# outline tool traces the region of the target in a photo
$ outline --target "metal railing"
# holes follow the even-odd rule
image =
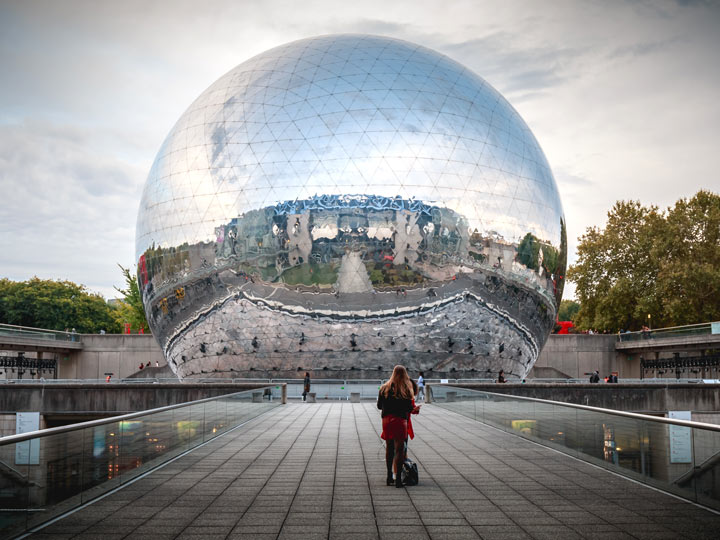
[[[0,438],[0,537],[17,535],[123,485],[142,474],[280,404],[279,393],[272,387],[267,387],[104,419],[9,436]]]
[[[81,335],[75,332],[68,332],[20,326],[5,324],[0,324],[0,336],[4,336],[18,338],[60,341],[77,342],[81,342]]]
[[[662,328],[651,330],[628,332],[618,334],[618,342],[629,342],[638,341],[646,339],[656,339],[677,337],[716,334],[720,333],[720,322],[710,322],[699,324]]]
[[[567,403],[466,389],[447,385],[430,385],[433,404],[528,439],[641,482],[715,509],[720,509],[720,425],[679,420]]]

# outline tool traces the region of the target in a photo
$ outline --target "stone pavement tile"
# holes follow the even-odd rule
[[[523,529],[533,538],[536,540],[581,540],[582,536],[577,532],[569,527],[561,526],[539,526],[523,525]]]
[[[613,532],[604,531],[588,530],[581,531],[582,537],[587,540],[606,540],[610,538],[613,540],[633,540],[636,538],[627,533],[617,530]]]
[[[328,530],[326,529],[322,530],[311,527],[310,528],[300,527],[283,527],[278,536],[278,540],[294,540],[298,539],[307,540],[326,540],[328,536]]]
[[[508,514],[508,516],[511,520],[519,525],[523,526],[527,524],[530,525],[560,525],[565,522],[547,514],[528,513],[526,514]]]
[[[632,534],[633,538],[640,540],[678,540],[678,533],[673,531],[655,531],[633,532]],[[698,537],[691,537],[685,536],[685,538],[692,538],[694,540]]]
[[[237,524],[232,530],[231,534],[238,533],[248,534],[253,532],[258,533],[268,534],[273,533],[277,535],[280,531],[282,527],[281,522],[276,524],[254,525]]]
[[[233,532],[226,538],[229,540],[277,540],[277,533],[243,533],[241,532],[237,533]]]
[[[427,526],[427,531],[431,539],[444,540],[476,540],[481,537],[471,526]]]
[[[182,531],[181,536],[193,536],[203,534],[207,534],[208,536],[215,537],[220,536],[224,538],[230,533],[233,528],[230,524],[225,526],[191,526],[186,528]]]
[[[176,533],[171,534],[161,533],[138,533],[134,532],[130,535],[125,537],[126,539],[131,540],[173,540],[177,537]]]
[[[224,540],[226,537],[226,535],[220,534],[214,534],[206,532],[197,532],[191,533],[187,532],[183,532],[175,538],[178,540]]]
[[[401,514],[384,513],[382,514],[376,514],[375,518],[378,525],[386,526],[401,525],[422,525],[422,521],[419,515],[407,513]]]
[[[232,524],[234,525],[241,517],[242,513],[223,513],[207,512],[202,514],[192,521],[192,526],[216,526]]]
[[[379,536],[380,540],[430,540],[430,537],[424,529],[414,530],[410,530],[400,529],[402,530],[388,531],[380,530]]]
[[[425,527],[420,524],[414,525],[396,524],[390,525],[386,525],[378,524],[378,529],[381,535],[381,536],[390,533],[414,532],[415,533],[425,533],[426,530]]]
[[[494,525],[492,526],[475,526],[473,527],[480,537],[486,540],[521,540],[532,539],[524,530],[517,526],[509,525]]]
[[[133,536],[137,534],[152,534],[154,533],[172,535],[176,535],[186,528],[186,524],[176,524],[164,522],[154,522],[150,521],[138,526],[132,533]]]
[[[330,522],[330,512],[318,512],[314,513],[306,512],[297,512],[291,511],[287,516],[285,522],[285,526],[303,525],[318,526],[329,526]]]
[[[122,533],[105,533],[100,537],[95,533],[81,533],[72,537],[73,539],[84,540],[97,540],[100,538],[108,540],[119,540],[125,537],[126,535]]]
[[[472,525],[478,525],[482,526],[487,525],[505,525],[513,523],[506,514],[498,511],[493,512],[464,512],[464,518]]]
[[[429,528],[432,526],[436,526],[459,527],[464,526],[469,527],[469,523],[464,518],[460,517],[451,518],[435,517],[426,517],[425,515],[421,515],[422,524]]]
[[[328,540],[379,540],[379,535],[377,531],[353,532],[335,532],[331,530],[328,536]]]
[[[128,534],[137,528],[138,523],[132,524],[118,524],[105,521],[87,528],[84,532],[89,533],[95,533],[98,537],[105,536],[106,533]]]
[[[375,522],[371,523],[366,523],[359,526],[354,524],[342,525],[331,525],[330,528],[331,533],[335,534],[346,533],[358,534],[363,533],[366,531],[370,531],[377,534],[377,528]]]

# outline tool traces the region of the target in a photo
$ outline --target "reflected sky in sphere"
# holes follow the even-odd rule
[[[421,200],[447,207],[469,218],[469,229],[496,233],[509,242],[518,242],[527,233],[558,246],[562,208],[554,179],[540,147],[528,127],[506,100],[481,78],[445,56],[415,44],[389,38],[358,35],[339,35],[310,38],[274,48],[241,64],[216,81],[184,113],[163,144],[154,163],[143,194],[137,227],[136,250],[138,257],[151,245],[167,246],[212,239],[213,229],[230,217],[288,200],[308,199],[316,195],[365,194]]]

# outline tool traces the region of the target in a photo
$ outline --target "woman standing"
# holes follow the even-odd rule
[[[393,484],[393,473],[395,474],[394,483],[397,488],[403,487],[400,472],[402,463],[405,455],[404,448],[408,435],[408,420],[410,414],[419,412],[419,406],[414,406],[414,398],[417,387],[409,377],[407,371],[403,365],[397,365],[394,369],[391,378],[380,388],[377,403],[377,408],[382,410],[382,433],[380,437],[386,441],[387,486]]]
[[[305,374],[303,386],[303,391],[302,395],[303,401],[306,401],[307,394],[311,393],[310,392],[310,376],[309,372],[306,372]]]

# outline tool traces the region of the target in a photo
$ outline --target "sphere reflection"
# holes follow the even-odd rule
[[[162,145],[147,180],[138,217],[136,246],[139,278],[149,323],[178,376],[294,376],[298,368],[333,377],[381,377],[397,363],[438,376],[479,378],[502,368],[511,376],[524,377],[533,364],[554,322],[566,263],[565,224],[554,177],[536,140],[514,109],[481,78],[441,54],[407,42],[376,36],[338,35],[306,39],[272,49],[236,67],[207,89],[185,112]]]

